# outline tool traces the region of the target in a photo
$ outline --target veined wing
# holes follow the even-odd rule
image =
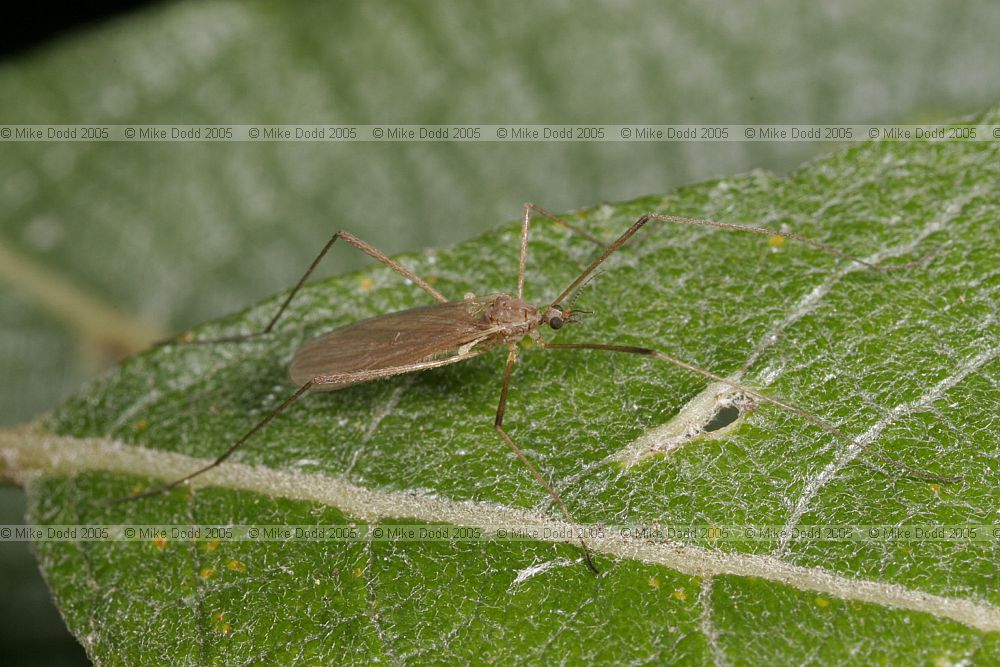
[[[382,315],[344,326],[312,339],[300,347],[290,365],[289,373],[292,380],[298,387],[319,376],[347,374],[403,367],[420,362],[453,356],[456,362],[466,357],[455,356],[458,348],[497,331],[497,326],[485,321],[485,312],[498,295],[491,295],[468,300],[440,303]],[[362,381],[316,386],[317,391],[339,389]]]

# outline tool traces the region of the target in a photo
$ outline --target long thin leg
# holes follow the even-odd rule
[[[141,493],[116,500],[112,504],[159,494],[186,483],[220,465],[239,449],[254,435],[262,429],[287,408],[298,400],[303,394],[312,389],[318,389],[330,385],[348,385],[397,375],[405,373],[435,368],[465,360],[482,354],[483,350],[470,350],[464,353],[445,358],[412,364],[406,366],[334,375],[320,375],[305,383],[282,403],[235,442],[222,454],[210,463],[181,478],[162,486]]]
[[[500,399],[495,419],[495,429],[521,462],[528,468],[534,478],[557,504],[565,518],[571,525],[575,525],[575,520],[559,494],[544,477],[537,468],[526,456],[518,446],[510,437],[503,428],[503,420],[512,371],[517,359],[517,352],[516,343],[510,343]],[[596,574],[600,574],[591,558],[589,549],[582,538],[580,542],[587,566]]]
[[[686,218],[659,214],[649,213],[640,217],[593,262],[552,302],[552,306],[561,304],[564,299],[585,282],[595,269],[599,266],[611,255],[619,249],[646,224],[651,221],[670,222],[698,226],[712,227],[732,231],[736,231],[791,239],[805,244],[832,255],[850,260],[875,270],[887,270],[909,268],[919,265],[923,260],[909,263],[877,265],[823,243],[795,233],[778,231],[767,228],[726,223],[709,220]]]
[[[241,447],[254,435],[266,426],[281,413],[296,401],[313,386],[313,382],[307,382],[299,388],[270,413],[255,425],[212,462],[196,470],[181,478],[164,485],[136,494],[112,501],[112,505],[127,501],[135,500],[163,493],[184,484],[218,466],[226,460]]]
[[[168,339],[162,343],[171,343],[175,342],[199,344],[225,342],[236,342],[269,333],[280,319],[293,299],[336,241],[341,239],[376,260],[392,269],[409,280],[432,296],[437,301],[443,303],[449,300],[424,280],[374,247],[348,232],[340,230],[331,237],[290,292],[266,326],[259,331],[246,334],[211,339],[181,340]]]
[[[773,398],[736,382],[654,349],[623,345],[579,343],[555,344],[541,341],[540,345],[547,349],[585,349],[618,352],[649,356],[682,368],[717,382],[723,383],[759,400],[782,408],[805,419],[844,442],[862,449],[881,461],[898,468],[914,477],[942,482],[954,482],[962,480],[963,476],[943,476],[919,470],[891,458],[851,437],[829,422],[807,411],[781,400]]]
[[[517,294],[518,299],[523,298],[523,288],[527,257],[529,227],[532,213],[536,213],[594,243],[602,248],[607,248],[607,244],[592,235],[544,209],[530,202],[524,204],[522,215],[522,227],[521,231]]]

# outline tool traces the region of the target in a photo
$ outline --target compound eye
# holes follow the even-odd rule
[[[553,317],[549,319],[549,324],[552,329],[558,329],[564,324],[564,320],[560,317]]]

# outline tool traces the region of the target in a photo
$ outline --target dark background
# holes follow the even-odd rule
[[[127,13],[132,10],[157,3],[147,1],[108,0],[98,3],[39,3],[23,4],[18,7],[16,18],[8,15],[0,24],[0,58],[15,58],[35,48],[43,49],[51,42],[67,34]]]

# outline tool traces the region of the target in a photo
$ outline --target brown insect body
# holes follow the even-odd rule
[[[481,354],[505,343],[519,340],[537,329],[546,319],[539,309],[521,299],[505,294],[496,294],[418,307],[378,316],[341,327],[312,339],[301,346],[290,364],[289,375],[299,388],[311,382],[310,391],[332,391],[370,380],[454,363]]]

